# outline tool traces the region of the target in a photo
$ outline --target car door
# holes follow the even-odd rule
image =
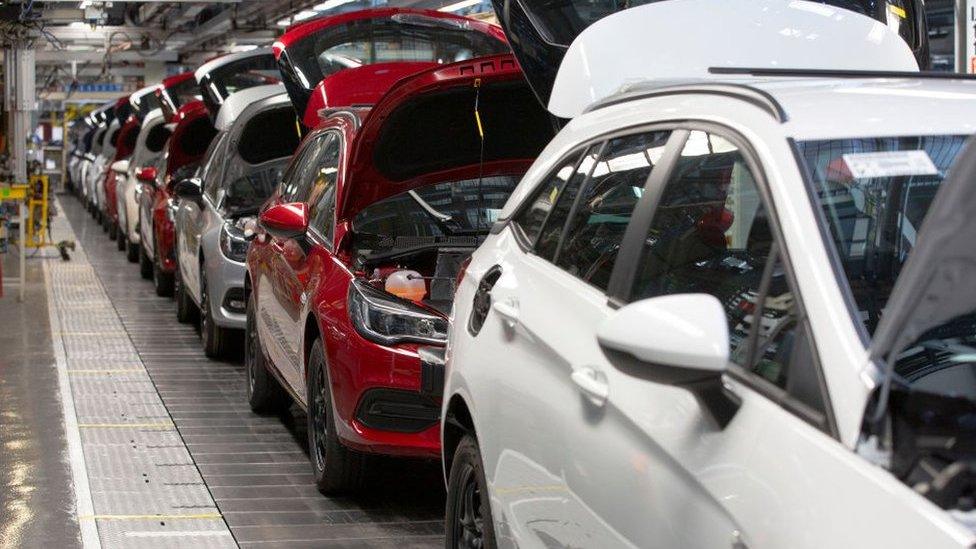
[[[261,289],[258,294],[258,303],[262,340],[275,342],[268,351],[281,374],[298,395],[304,395],[301,371],[301,356],[300,339],[302,334],[301,315],[307,298],[306,289],[308,274],[305,259],[307,242],[270,236],[269,247],[271,252],[266,275],[269,280],[259,282]],[[318,168],[316,163],[327,143],[335,138],[333,131],[311,136],[284,178],[279,191],[280,203],[308,202]]]
[[[492,378],[511,381],[492,385],[478,415],[492,418],[492,423],[506,426],[501,443],[493,448],[490,439],[486,445],[486,467],[504,526],[501,536],[509,538],[512,545],[545,546],[612,547],[627,542],[594,513],[576,490],[579,477],[602,483],[609,469],[592,470],[590,462],[608,449],[587,444],[603,412],[587,402],[593,396],[582,393],[575,380],[584,375],[596,385],[608,382],[602,355],[593,337],[595,327],[612,312],[606,293],[624,234],[637,205],[641,202],[649,176],[656,171],[667,146],[670,131],[649,129],[602,140],[573,155],[555,169],[526,209],[517,214],[512,230],[530,251],[514,249],[499,260],[500,275],[491,290],[492,307],[479,336],[500,345],[507,359],[483,366],[492,370]],[[618,487],[614,481],[605,488],[610,493]]]
[[[180,200],[176,233],[179,268],[187,288],[196,303],[201,303],[202,276],[203,276],[199,254],[201,237],[208,220],[208,216],[216,216],[217,194],[222,181],[223,165],[226,156],[228,133],[224,132],[212,141],[208,151],[205,155],[200,174],[203,196],[203,200],[199,204],[190,200]]]
[[[676,130],[681,150],[664,161],[668,168],[651,176],[622,246],[624,260],[615,265],[608,287],[609,304],[683,293],[708,293],[723,303],[730,332],[730,373],[723,394],[704,395],[663,381],[655,364],[637,364],[601,349],[594,335],[599,325],[615,311],[610,304],[589,316],[588,331],[563,335],[573,337],[572,373],[551,381],[577,390],[576,399],[562,409],[567,435],[559,468],[566,505],[575,529],[560,528],[558,542],[578,545],[692,547],[780,547],[817,546],[798,534],[797,525],[816,514],[800,496],[816,477],[802,465],[805,460],[838,467],[840,460],[823,459],[844,450],[830,436],[822,384],[799,299],[769,209],[757,183],[756,170],[739,143],[718,132]],[[566,227],[553,262],[570,273],[586,264],[595,214],[580,200]]]

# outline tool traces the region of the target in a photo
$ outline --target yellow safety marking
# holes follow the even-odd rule
[[[123,373],[142,372],[146,371],[143,369],[75,369],[66,371],[70,374],[100,374]]]
[[[175,429],[175,426],[171,423],[94,423],[96,424],[88,423],[89,424],[81,423],[78,428],[156,428]]]
[[[138,515],[84,515],[78,516],[79,520],[200,520],[223,519],[222,514],[218,513],[203,513],[201,514],[177,515],[154,514]]]
[[[899,6],[894,5],[889,3],[887,8],[893,13],[899,17],[903,19],[907,19],[907,13],[905,9]]]

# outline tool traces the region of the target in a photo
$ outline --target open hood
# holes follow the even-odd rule
[[[714,78],[711,68],[777,68],[892,71],[918,71],[913,53],[901,37],[875,18],[819,2],[800,0],[664,0],[619,11],[616,3],[575,0],[493,0],[519,62],[542,103],[554,114],[565,119],[575,117],[593,103],[637,82],[697,81]]]
[[[175,117],[176,123],[167,145],[167,158],[165,175],[167,179],[181,168],[199,162],[202,158],[216,133],[208,110],[202,101],[194,101],[180,107]]]
[[[364,208],[380,200],[431,183],[482,177],[522,174],[555,134],[551,119],[538,103],[511,53],[433,68],[400,81],[369,111],[353,144],[343,194],[337,198],[339,220],[349,220]],[[476,111],[483,131],[484,164],[480,165],[482,145]]]
[[[194,73],[202,98],[214,120],[222,104],[232,93],[255,86],[273,84],[279,82],[278,70],[271,48],[258,48],[253,50],[221,56],[201,65]]]
[[[157,84],[142,88],[133,93],[129,97],[129,102],[132,108],[132,114],[137,117],[141,122],[149,112],[160,107],[159,100],[155,93],[159,85]]]
[[[312,20],[292,26],[273,46],[282,78],[297,112],[301,114],[303,120],[317,121],[317,108],[309,105],[315,86],[324,79],[341,71],[380,63],[413,62],[445,64],[509,51],[503,32],[496,26],[443,12],[426,10],[383,8],[356,11]]]
[[[218,132],[228,130],[251,104],[285,93],[284,87],[280,84],[257,86],[230,95],[221,106],[215,121],[215,127]]]
[[[200,99],[200,94],[199,87],[196,82],[193,72],[188,71],[165,78],[155,92],[164,116],[168,119],[172,118],[181,106],[191,101]]]
[[[960,316],[976,312],[976,286],[972,281],[972,273],[976,265],[976,251],[972,245],[976,240],[976,218],[971,213],[976,210],[976,145],[972,138],[960,153],[928,210],[917,236],[914,248],[909,255],[897,279],[873,338],[870,350],[870,357],[893,363],[899,354],[929,330]]]

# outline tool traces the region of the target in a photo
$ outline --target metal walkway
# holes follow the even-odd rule
[[[148,445],[156,448],[153,471],[181,472],[156,489],[160,491],[203,490],[208,497],[187,498],[181,512],[208,524],[213,517],[223,518],[238,545],[245,547],[431,547],[442,545],[443,483],[436,463],[381,461],[380,472],[364,495],[355,499],[325,498],[313,486],[306,446],[305,416],[295,407],[283,417],[261,417],[250,412],[244,396],[244,376],[241,361],[219,362],[204,358],[195,328],[176,323],[174,301],[155,296],[151,283],[140,278],[137,265],[128,263],[74,197],[61,197],[61,204],[84,251],[79,260],[88,259],[113,308],[88,318],[92,334],[80,333],[66,345],[69,358],[87,358],[94,367],[110,359],[117,371],[111,383],[142,383],[137,370],[147,370],[145,411],[139,421]],[[214,533],[205,540],[186,537],[177,546],[222,545],[219,533]],[[129,484],[151,482],[133,466],[133,478],[118,479],[117,489],[123,494]],[[110,547],[115,535],[108,520],[97,523],[103,546]],[[107,417],[113,411],[112,403],[76,402],[80,419],[82,406],[102,406]],[[53,284],[69,294],[76,283],[66,277]],[[105,493],[91,478],[96,509]],[[116,521],[122,529],[139,517]],[[171,457],[158,461],[171,446]],[[132,357],[125,354],[129,346],[136,352]],[[141,547],[154,540],[147,534]],[[119,419],[105,417],[106,425]],[[184,443],[190,459],[182,455]],[[89,463],[90,472],[99,463]],[[198,523],[192,530],[201,533]],[[114,436],[109,428],[104,436]]]

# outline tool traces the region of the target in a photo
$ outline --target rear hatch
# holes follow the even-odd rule
[[[317,84],[325,78],[344,70],[380,63],[412,62],[446,64],[509,51],[501,29],[489,24],[438,11],[384,8],[352,12],[308,21],[291,27],[273,46],[282,78],[297,112],[306,120],[315,120],[317,108],[309,112],[310,99]]]
[[[274,57],[270,48],[259,48],[254,50],[221,56],[206,63],[196,70],[194,74],[204,102],[214,119],[225,99],[235,92],[255,86],[273,84],[279,82],[279,75]]]
[[[160,103],[163,114],[166,120],[172,119],[178,109],[183,105],[191,101],[200,99],[200,91],[195,79],[193,72],[189,71],[165,78],[155,92]]]
[[[836,39],[835,30],[846,27],[844,13],[857,13],[890,24],[892,37],[919,35],[918,19],[907,14],[907,8],[897,8],[893,20],[882,6],[915,4],[910,0],[885,3],[874,0],[829,0],[822,2],[799,1],[739,0],[704,4],[686,0],[638,0],[624,3],[606,0],[491,0],[520,65],[542,104],[549,106],[555,81],[564,57],[576,38],[594,23],[625,10],[614,25],[632,23],[628,28],[614,28],[587,43],[594,51],[585,52],[602,77],[606,72],[630,65],[622,76],[639,79],[641,70],[647,76],[658,71],[658,64],[684,61],[686,48],[675,44],[691,44],[693,50],[705,49],[715,59],[726,52],[724,42],[736,43],[753,57],[763,54],[772,62],[781,49],[765,50],[754,41],[765,28],[786,38],[796,33],[807,39],[803,56],[792,57],[788,68],[846,68],[851,65],[843,58],[834,57],[829,37]],[[860,36],[852,35],[851,45],[864,42],[869,50],[874,42],[891,39],[873,32],[874,25],[862,25]],[[748,36],[737,35],[729,28],[750,28]],[[756,14],[756,20],[740,25],[747,13]],[[619,78],[614,80],[615,90],[624,83]],[[748,66],[769,66],[766,62]],[[675,50],[682,50],[682,56],[674,55]],[[864,67],[881,70],[886,66]],[[912,41],[916,47],[923,38]],[[582,81],[572,85],[586,86]],[[715,66],[727,64],[716,61]]]
[[[158,88],[158,84],[139,89],[128,98],[132,108],[131,114],[135,115],[140,121],[144,119],[148,113],[160,107],[160,101],[155,92]],[[120,119],[123,123],[126,119]]]

